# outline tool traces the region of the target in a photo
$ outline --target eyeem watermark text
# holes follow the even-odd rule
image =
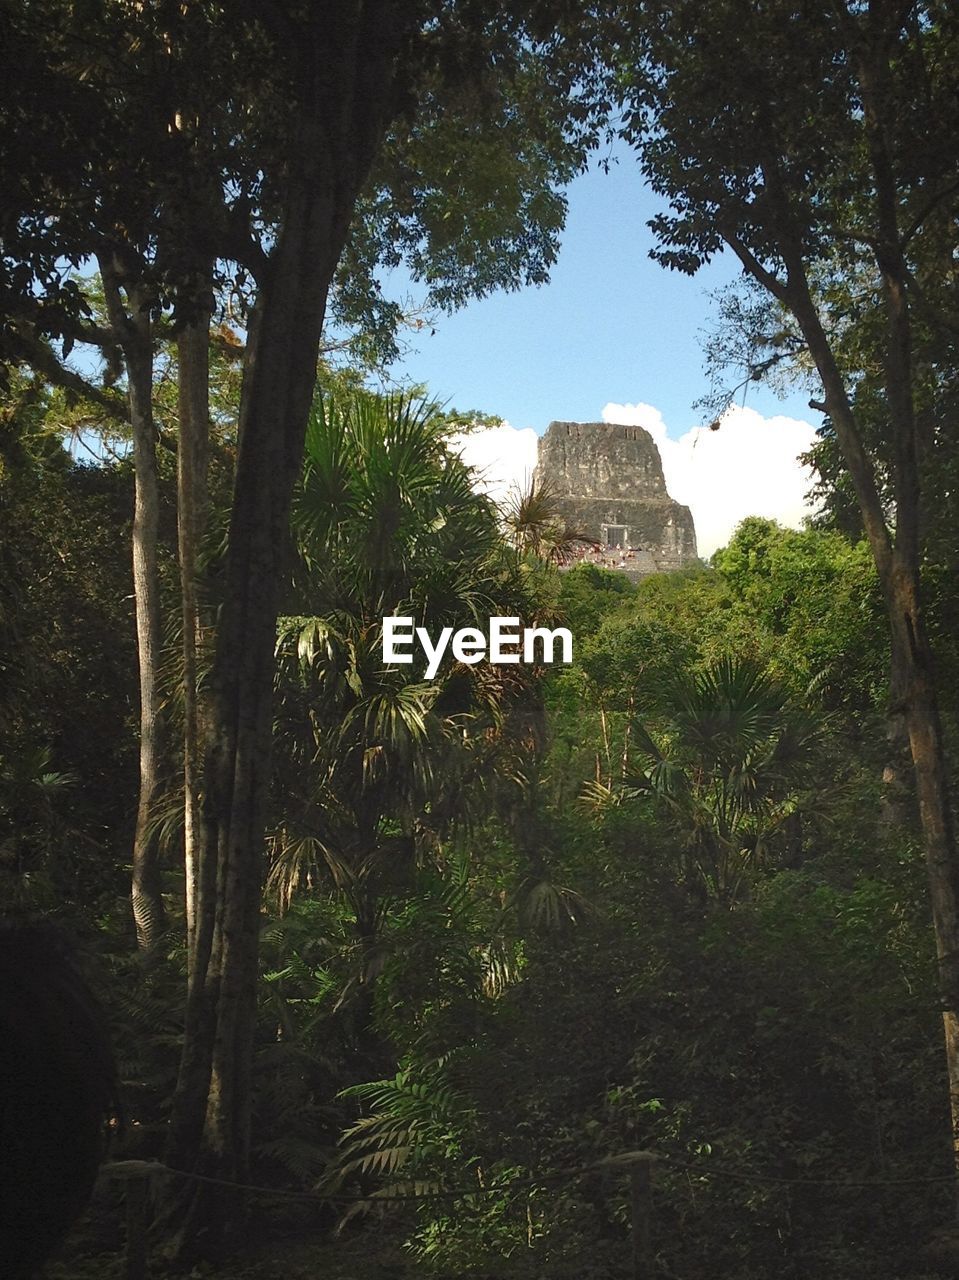
[[[425,627],[414,627],[413,617],[389,616],[383,619],[383,658],[386,663],[413,664],[413,647],[418,642],[427,660],[425,678],[431,680],[435,677],[448,647],[457,661],[470,665],[478,663],[485,658],[492,664],[531,664],[539,661],[549,664],[554,663],[556,646],[560,646],[560,663],[569,664],[573,661],[572,633],[566,628],[521,628],[519,617],[490,617],[488,636],[478,628],[468,627],[455,630],[451,627],[443,627],[435,642]]]

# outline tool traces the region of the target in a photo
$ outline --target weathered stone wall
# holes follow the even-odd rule
[[[659,451],[651,435],[641,427],[602,423],[552,422],[539,442],[536,480],[549,486],[565,519],[578,532],[604,547],[625,536],[625,546],[635,549],[627,570],[637,575],[680,568],[697,561],[695,529],[689,509],[668,496]]]
[[[544,475],[548,474],[550,486],[556,495],[584,499],[591,498],[628,499],[668,497],[658,448],[649,433],[641,427],[594,423],[578,423],[553,421],[538,443],[538,472]]]

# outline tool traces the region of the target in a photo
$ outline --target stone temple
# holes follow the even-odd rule
[[[588,540],[581,557],[640,577],[651,573],[675,570],[697,563],[696,531],[689,508],[675,501],[667,492],[659,451],[650,433],[642,427],[602,423],[552,422],[539,441],[535,483],[548,487],[570,529]]]

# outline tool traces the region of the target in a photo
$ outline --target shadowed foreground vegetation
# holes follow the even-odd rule
[[[443,442],[448,426],[430,406],[361,400],[331,400],[315,414],[293,522],[299,546],[292,593],[279,625],[275,749],[255,1040],[251,1182],[316,1195],[319,1203],[251,1197],[248,1242],[226,1275],[594,1277],[625,1275],[630,1252],[628,1178],[594,1167],[607,1156],[647,1148],[663,1157],[654,1179],[652,1246],[662,1276],[938,1276],[934,1236],[950,1210],[947,1100],[938,1042],[935,965],[909,778],[892,788],[881,780],[889,761],[881,600],[862,547],[829,528],[794,533],[753,518],[708,568],[634,583],[589,565],[558,572],[538,520],[534,554],[514,520],[508,539]],[[78,610],[78,583],[93,599],[122,570],[123,546],[92,541],[106,495],[130,484],[125,462],[89,472],[37,450],[5,479],[23,555],[51,566],[41,583],[6,578],[25,603],[5,633],[5,664],[32,663],[30,689],[7,699],[7,725],[38,759],[35,776],[5,790],[4,890],[24,910],[55,919],[77,937],[114,1029],[126,1119],[112,1158],[163,1158],[182,1033],[182,805],[172,773],[168,816],[159,832],[169,930],[150,955],[135,954],[127,906],[122,827],[105,838],[98,815],[132,810],[133,772],[97,773],[90,730],[69,736],[87,704],[133,702],[134,657],[131,633],[119,620],[109,636],[110,664],[97,667],[109,607]],[[467,667],[448,659],[433,683],[411,666],[382,669],[378,619],[397,608],[439,625],[466,625],[497,612],[572,626],[577,652],[571,668]],[[105,1181],[53,1277],[119,1274],[124,1231],[118,1185]],[[174,634],[164,675],[170,716],[178,716]],[[63,665],[92,673],[63,694]],[[165,1226],[156,1226],[153,1267],[163,1268]],[[64,639],[56,654],[39,639],[50,631]],[[76,575],[91,546],[97,571]],[[375,1201],[420,1194],[421,1206]],[[120,715],[102,743],[115,752]]]

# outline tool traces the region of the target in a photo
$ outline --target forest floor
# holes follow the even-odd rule
[[[391,1230],[373,1228],[335,1238],[328,1232],[297,1233],[288,1239],[275,1238],[251,1245],[242,1257],[222,1266],[198,1266],[187,1274],[187,1280],[412,1280],[417,1273],[416,1265],[402,1247],[402,1237]],[[43,1280],[125,1280],[123,1249],[95,1254],[73,1248],[69,1245],[60,1258],[48,1266]],[[171,1275],[160,1258],[152,1258],[143,1280],[169,1280]]]

